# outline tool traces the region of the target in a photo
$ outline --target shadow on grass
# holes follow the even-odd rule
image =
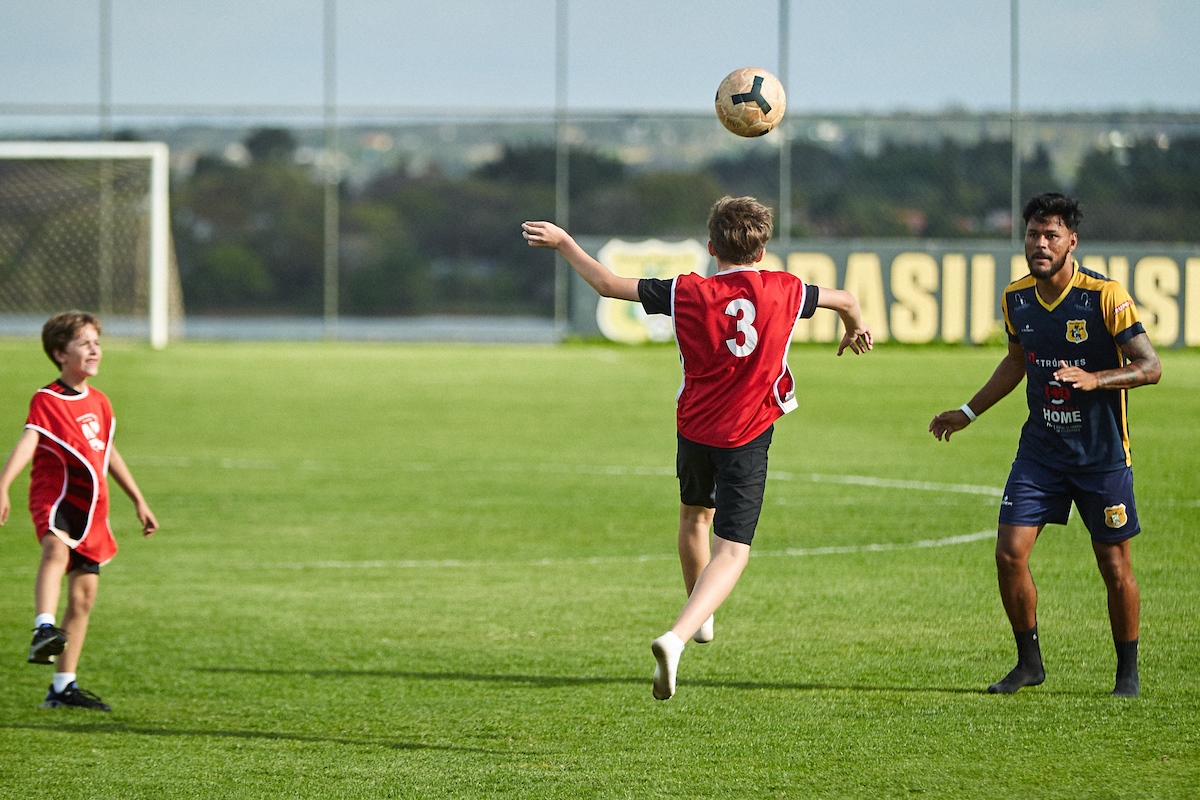
[[[516,751],[505,751],[471,747],[324,736],[272,731],[232,730],[224,729],[182,729],[166,727],[150,727],[131,725],[117,721],[109,722],[82,722],[78,724],[49,721],[43,724],[23,723],[0,723],[0,729],[71,733],[140,735],[144,736],[248,739],[258,739],[382,748],[404,751],[420,751],[424,750],[471,753],[512,756]],[[73,714],[73,708],[65,711]],[[63,713],[57,710],[51,713]]]
[[[276,676],[304,676],[320,678],[383,678],[428,681],[450,681],[511,684],[547,688],[615,684],[646,686],[650,684],[650,676],[626,677],[600,676],[580,677],[557,675],[490,674],[459,672],[424,672],[389,670],[299,669],[244,668],[230,667],[205,667],[196,670],[204,673]],[[680,684],[692,687],[757,691],[781,691],[810,692],[829,691],[974,694],[987,694],[985,688],[893,686],[879,685],[738,681],[684,678]]]

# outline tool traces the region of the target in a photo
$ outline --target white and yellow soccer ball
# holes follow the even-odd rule
[[[717,90],[715,101],[716,114],[721,123],[732,133],[745,137],[755,137],[764,135],[776,127],[783,118],[786,108],[786,98],[784,90],[778,79],[770,72],[760,68],[748,67],[733,71],[721,82]]]

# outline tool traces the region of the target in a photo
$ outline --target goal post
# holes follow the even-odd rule
[[[76,142],[0,141],[0,293],[0,311],[44,312],[55,302],[108,312],[116,302],[127,314],[146,317],[151,345],[157,350],[166,346],[170,335],[172,304],[181,309],[177,280],[172,287],[169,205],[169,152],[166,144],[158,142]],[[114,191],[113,164],[129,165],[139,160],[148,163],[148,172],[119,182],[126,192]],[[42,177],[30,169],[17,170],[14,165],[91,163],[95,170],[50,170]],[[93,272],[92,291],[72,293],[75,284],[89,283],[82,275]],[[114,264],[125,279],[120,291],[111,287]],[[131,220],[120,229],[119,220]]]

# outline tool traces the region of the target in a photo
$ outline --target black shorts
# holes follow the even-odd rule
[[[87,573],[99,575],[101,564],[77,553],[75,550],[70,550],[68,572],[78,570]]]
[[[751,442],[736,448],[720,448],[698,444],[678,435],[677,466],[681,504],[715,508],[713,531],[720,538],[749,545],[753,538],[762,507],[767,471],[768,451],[773,432],[773,426]]]

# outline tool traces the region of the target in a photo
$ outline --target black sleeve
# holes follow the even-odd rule
[[[660,314],[669,315],[671,311],[671,297],[672,281],[652,278],[645,278],[638,281],[638,290],[639,298],[647,314]]]
[[[810,318],[816,313],[819,296],[819,287],[815,285],[805,284],[805,298],[803,306],[800,313],[800,318]]]

